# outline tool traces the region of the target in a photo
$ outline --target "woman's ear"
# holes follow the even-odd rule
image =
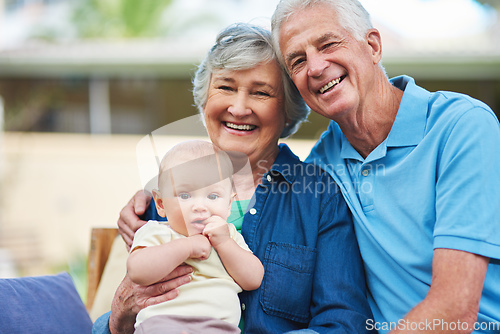
[[[163,201],[161,195],[161,193],[157,190],[155,189],[151,192],[153,193],[153,197],[155,201],[156,208],[158,213],[161,217],[166,217],[166,213],[164,207]]]
[[[371,29],[367,31],[366,39],[368,44],[372,51],[372,56],[374,63],[374,64],[378,64],[380,61],[382,57],[382,43],[380,34],[378,30],[376,29]]]

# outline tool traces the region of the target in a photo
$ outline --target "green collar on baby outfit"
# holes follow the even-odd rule
[[[228,218],[228,223],[232,223],[240,233],[241,229],[245,212],[247,211],[248,203],[249,205],[250,200],[240,200],[238,201],[233,201],[231,208],[231,212],[229,217]]]

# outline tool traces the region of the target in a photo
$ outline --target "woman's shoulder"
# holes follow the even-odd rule
[[[300,185],[306,189],[314,189],[313,192],[320,191],[317,189],[322,189],[321,193],[328,195],[327,197],[339,195],[340,191],[338,186],[331,175],[319,166],[315,164],[301,161],[287,146],[281,144],[280,150],[280,154],[278,157],[276,166],[274,166],[271,172],[280,173],[283,177],[286,180],[296,188]]]
[[[323,179],[324,178],[331,178],[331,176],[323,169],[318,165],[308,162],[303,161],[298,158],[286,144],[280,144],[280,153],[276,161],[279,164],[275,164],[283,171],[287,171],[292,174],[298,177],[310,177]]]

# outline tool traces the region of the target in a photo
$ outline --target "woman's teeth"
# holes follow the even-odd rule
[[[335,79],[328,83],[319,90],[320,94],[322,94],[326,91],[338,84],[344,77],[340,77],[336,79]]]
[[[233,123],[227,122],[225,122],[226,127],[237,130],[244,131],[250,131],[255,129],[257,127],[254,125],[250,125],[246,124],[242,125],[238,125]]]

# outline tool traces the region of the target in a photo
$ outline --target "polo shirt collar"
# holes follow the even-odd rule
[[[387,139],[387,146],[392,147],[415,146],[421,141],[424,136],[427,121],[428,107],[428,102],[430,97],[430,93],[424,89],[416,85],[414,79],[408,76],[399,76],[390,80],[393,85],[398,88],[403,90],[404,92],[396,118]]]
[[[361,156],[354,148],[347,139],[345,135],[342,132],[341,141],[341,149],[340,156],[345,159],[354,159],[362,161],[363,159]]]
[[[363,159],[359,153],[353,148],[343,133],[341,136],[341,149],[340,156],[345,159],[355,159],[360,161],[377,159],[385,155],[387,147],[400,147],[417,145],[423,138],[427,121],[428,107],[428,102],[430,97],[430,93],[424,89],[416,85],[414,79],[408,76],[403,75],[391,79],[390,82],[396,87],[404,91],[400,106],[394,123],[388,136],[367,158],[367,160]],[[338,127],[338,123],[333,125]]]

